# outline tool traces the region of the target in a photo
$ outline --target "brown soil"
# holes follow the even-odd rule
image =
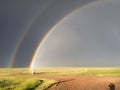
[[[56,77],[58,76],[54,77],[50,77],[48,78],[55,79],[56,81],[56,83],[55,83],[51,86],[49,90],[120,90],[120,77],[102,77],[98,76],[100,77],[96,76],[84,76],[76,77],[60,76]],[[112,85],[113,84],[115,85]]]

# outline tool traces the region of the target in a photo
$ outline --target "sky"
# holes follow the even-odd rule
[[[0,67],[29,67],[35,53],[37,47],[42,43],[41,47],[37,50],[38,52],[35,59],[33,66],[35,67],[60,66],[78,66],[82,67],[87,66],[119,66],[119,62],[120,56],[119,58],[120,48],[120,17],[119,19],[120,13],[120,0],[97,0],[99,1],[93,0],[24,0],[12,0],[8,1],[2,0],[0,2]],[[47,37],[44,36],[47,34]]]
[[[34,63],[33,67],[56,66],[62,66],[67,67],[65,66],[74,67],[110,67],[119,66],[120,58],[120,17],[119,19],[120,13],[120,8],[119,10],[120,1],[114,1],[110,0],[112,1],[96,2],[92,3],[78,9],[56,25],[54,28],[52,28],[51,32],[43,42],[43,45],[41,46],[37,56]]]

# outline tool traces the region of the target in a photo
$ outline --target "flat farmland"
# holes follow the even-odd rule
[[[81,68],[75,68],[73,67],[69,68],[57,67],[53,67],[51,68],[36,68],[32,69],[26,68],[0,68],[0,90],[120,90],[120,68],[94,68],[89,67]],[[30,73],[34,70],[34,74]]]

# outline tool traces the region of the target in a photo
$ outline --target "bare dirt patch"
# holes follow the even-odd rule
[[[120,90],[120,77],[106,77],[100,76],[102,77],[98,76],[83,76],[77,77],[61,76],[56,77],[58,76],[54,77],[49,77],[52,78],[56,80],[56,83],[55,83],[51,86],[49,90]]]

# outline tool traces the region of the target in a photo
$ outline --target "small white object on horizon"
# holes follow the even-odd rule
[[[32,70],[32,74],[34,74],[35,73],[33,68]]]

